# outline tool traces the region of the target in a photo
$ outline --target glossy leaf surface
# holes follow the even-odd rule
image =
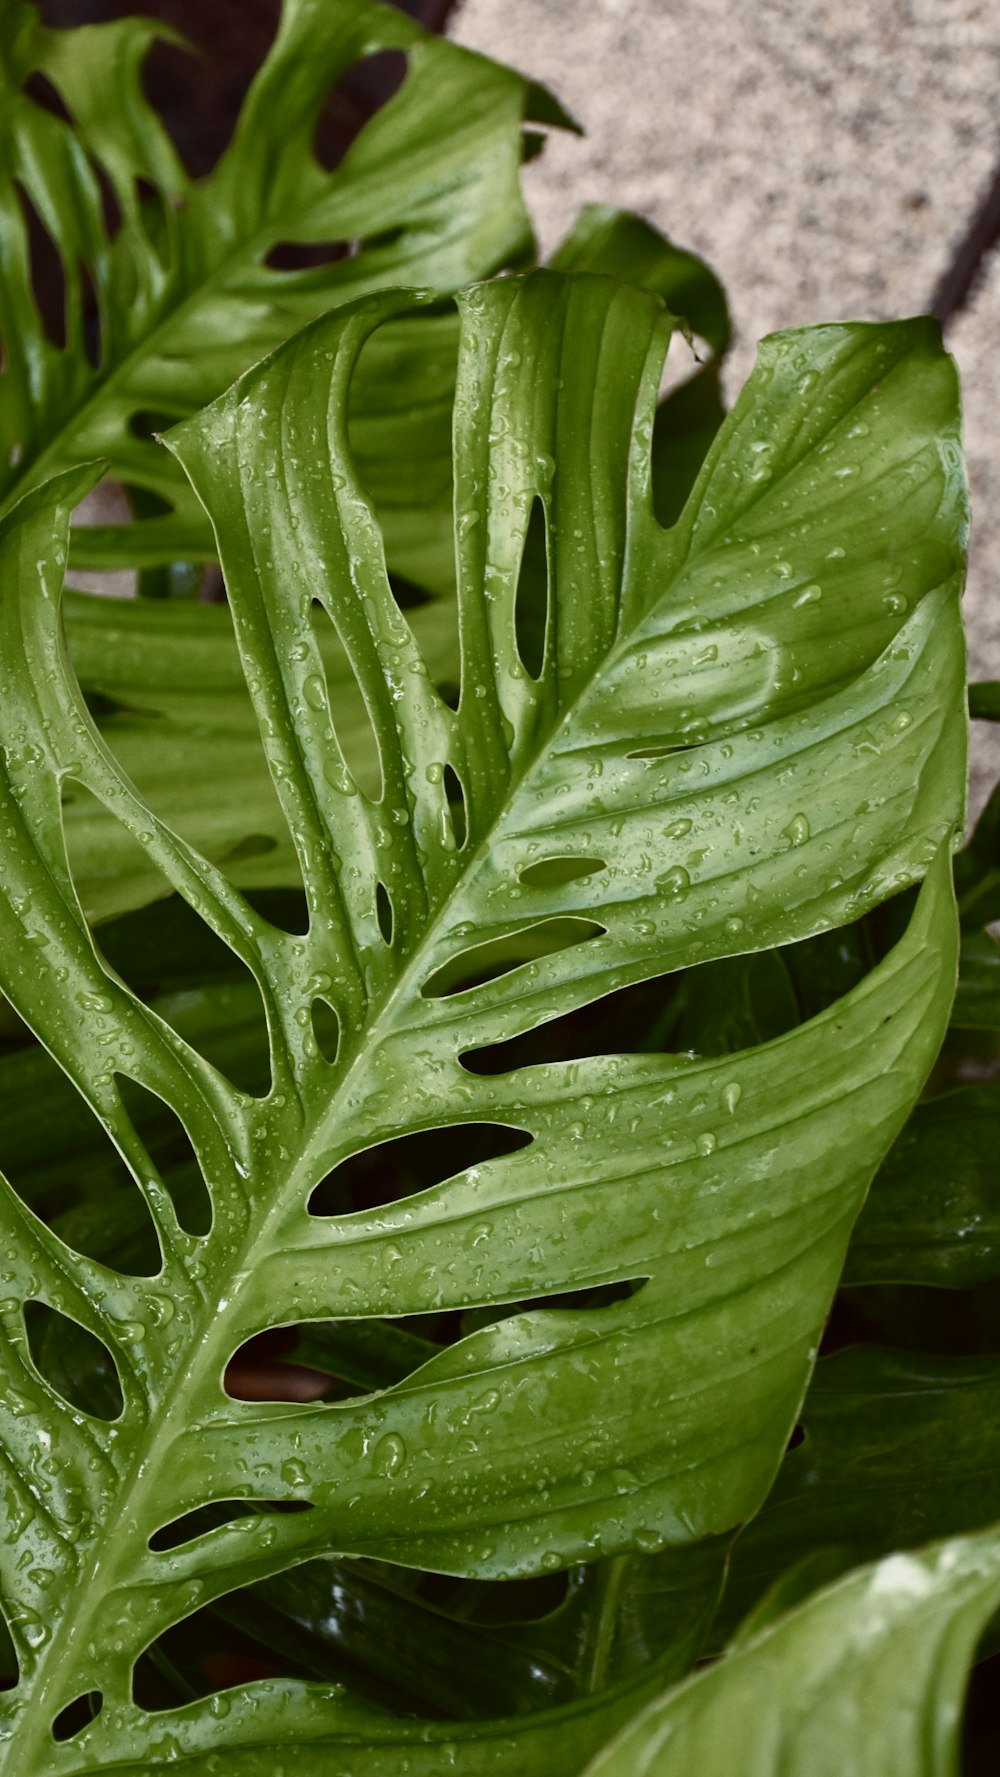
[[[796,1416],[854,1218],[930,1067],[951,1003],[957,946],[946,851],[961,812],[964,735],[959,593],[964,512],[951,367],[926,323],[778,335],[713,446],[681,522],[664,532],[651,510],[649,441],[669,323],[657,299],[604,278],[535,274],[464,294],[455,433],[460,699],[443,700],[385,577],[382,543],[346,443],[351,374],[366,339],[408,299],[371,297],[306,330],[170,440],[214,523],[255,720],[304,883],[309,929],[284,931],[150,810],[93,726],[61,642],[59,591],[68,516],[84,484],[74,475],[28,497],[0,533],[4,873],[0,949],[4,993],[81,1094],[129,1167],[163,1263],[125,1272],[36,1219],[12,1187],[3,1189],[8,1513],[2,1591],[22,1679],[5,1703],[7,1769],[66,1773],[180,1755],[257,1771],[289,1742],[391,1744],[413,1736],[322,1685],[274,1679],[163,1714],[132,1699],[132,1668],[156,1639],[225,1595],[331,1553],[496,1580],[725,1536],[763,1502]],[[812,935],[857,915],[930,870],[902,939],[867,976],[810,1021],[754,1047],[702,1061],[650,1050],[496,1069],[499,1045],[668,972]],[[80,911],[64,846],[58,789],[65,778],[95,795],[255,980],[269,1031],[271,1088],[243,1090],[102,958]],[[229,1360],[266,1329],[476,1312],[475,1328],[384,1388],[301,1402],[236,1398],[222,1386]],[[100,1340],[119,1378],[124,1411],[111,1423],[67,1402],[34,1363],[22,1306],[34,1301]],[[208,1231],[192,1231],[155,1163],[130,1097],[140,1088],[179,1119],[209,1201]],[[548,537],[544,609],[522,607],[519,567],[536,501]],[[414,1190],[386,1144],[428,1135],[452,1168]],[[338,649],[368,712],[369,751],[349,750],[335,687]],[[503,1726],[475,1738],[474,1768],[526,1768]],[[95,1691],[104,1705],[71,1739],[53,1742],[53,1721]],[[354,1159],[375,1150],[367,1197],[356,1194]],[[334,1015],[340,1039],[317,1041],[316,1002]],[[460,1157],[472,1127],[490,1138],[488,1157]],[[186,1516],[214,1503],[223,1520],[207,1531]],[[525,633],[543,640],[533,671],[521,656]]]
[[[224,609],[189,602],[169,610],[156,600],[116,601],[67,593],[63,607],[72,662],[103,734],[133,781],[165,821],[242,887],[266,888],[298,883],[298,864],[266,768],[229,615]],[[365,343],[351,382],[347,420],[352,461],[379,518],[389,563],[403,563],[410,582],[441,599],[455,599],[455,559],[451,428],[458,346],[458,316],[451,313],[403,317],[377,330]],[[555,257],[577,271],[590,270],[656,291],[710,341],[716,357],[698,375],[713,374],[729,340],[725,304],[717,281],[700,259],[677,249],[636,218],[595,205],[585,210]],[[69,791],[64,810],[72,871],[86,911],[100,921],[166,893],[168,887],[101,804]],[[428,601],[410,605],[407,616],[435,682],[445,693],[460,677],[454,613]],[[368,729],[362,706],[341,696],[350,679],[346,662],[318,632],[332,701],[340,707],[345,745],[364,746]],[[681,439],[684,464],[679,486],[688,489],[711,439]],[[660,406],[656,424],[671,430],[675,396]],[[217,795],[220,776],[229,787],[225,799]],[[544,554],[536,570],[544,581]]]
[[[748,1777],[949,1777],[957,1766],[959,1719],[968,1670],[979,1634],[1000,1599],[1000,1542],[995,1531],[978,1538],[950,1541],[919,1555],[893,1555],[874,1567],[852,1575],[789,1614],[749,1644],[654,1704],[587,1768],[587,1777],[719,1777],[733,1770],[734,1745],[739,1747],[740,1770]]]

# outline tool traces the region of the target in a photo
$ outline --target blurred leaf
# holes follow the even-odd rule
[[[757,1638],[653,1703],[586,1768],[587,1777],[731,1777],[736,1747],[740,1771],[756,1777],[950,1777],[957,1767],[961,1705],[978,1636],[1000,1600],[1000,1538],[995,1530],[977,1538],[955,1539],[916,1555],[894,1555],[835,1584],[765,1629]]]

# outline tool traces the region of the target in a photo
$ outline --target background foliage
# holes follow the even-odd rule
[[[565,122],[549,95],[420,31],[390,7],[294,0],[216,172],[192,183],[141,93],[145,23],[48,33],[28,5],[4,12],[0,422],[8,482],[0,533],[3,765],[3,1419],[6,1764],[16,1771],[142,1770],[174,1760],[193,1773],[323,1770],[571,1772],[705,1652],[731,1650],[639,1718],[594,1770],[710,1769],[738,1734],[762,1770],[950,1770],[964,1674],[997,1601],[994,1492],[997,1096],[997,802],[955,864],[962,962],[948,1037],[958,938],[946,856],[961,815],[965,741],[959,595],[966,514],[953,372],[929,323],[827,328],[774,337],[724,424],[717,377],[729,321],[712,273],[634,219],[588,210],[547,272],[522,275],[531,245],[516,181],[526,121]],[[392,45],[408,55],[405,84],[332,170],[312,154],[320,103],[344,67]],[[135,522],[118,530],[69,529],[98,454],[129,491]],[[60,590],[66,559],[143,567],[138,600],[119,607]],[[61,257],[64,337],[50,338],[32,254],[39,227]],[[702,342],[693,375],[658,400],[672,323],[663,298]],[[196,590],[193,565],[220,554],[229,604],[149,596]],[[291,270],[269,261],[287,241],[325,255]],[[991,1756],[973,1699],[968,1768]],[[432,286],[420,297],[376,292],[404,280]],[[503,267],[522,274],[444,296]]]

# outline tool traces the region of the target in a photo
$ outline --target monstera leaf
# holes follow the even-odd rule
[[[103,733],[130,776],[170,826],[246,888],[265,889],[299,884],[294,851],[266,769],[228,610],[187,601],[114,601],[67,593],[63,610],[72,662]],[[445,689],[459,678],[454,611],[441,609],[441,599],[454,600],[455,566],[451,429],[458,342],[458,316],[452,311],[403,317],[366,340],[351,386],[348,423],[352,459],[377,512],[388,559],[406,566],[409,620],[435,682]],[[715,378],[728,342],[728,320],[721,288],[707,266],[634,217],[593,205],[585,209],[554,259],[656,291],[708,341],[715,356],[695,373],[694,382]],[[87,914],[103,920],[163,894],[164,883],[102,805],[70,788],[63,815],[74,876]],[[674,425],[675,408],[690,399],[683,387],[660,404],[656,425],[674,438],[669,497],[686,494],[711,439]],[[367,730],[363,706],[340,695],[340,686],[350,680],[350,666],[327,643],[324,665],[350,741]],[[544,574],[544,539],[533,568]],[[217,795],[220,774],[231,790],[225,799]]]
[[[12,0],[0,16],[0,336],[6,343],[0,387],[0,511],[56,471],[102,456],[134,494],[138,524],[77,530],[73,558],[83,566],[203,560],[212,556],[211,531],[182,474],[149,434],[202,405],[304,322],[365,290],[403,281],[448,290],[525,254],[531,241],[518,186],[525,114],[540,109],[558,121],[559,108],[518,76],[425,33],[395,7],[362,0],[285,0],[274,48],[247,95],[232,142],[210,177],[190,180],[140,86],[144,55],[166,28],[148,19],[127,19],[65,32],[45,29],[34,7]],[[312,150],[318,115],[330,87],[358,60],[389,50],[406,55],[407,79],[330,172]],[[32,253],[46,236],[63,272],[62,321],[46,331],[32,275]],[[288,270],[269,262],[287,245],[340,249],[330,262]],[[419,509],[433,488],[434,460],[410,474],[418,489],[408,528],[419,530]],[[31,76],[54,88],[62,111],[41,102]],[[375,348],[384,360],[399,350],[388,337]],[[386,388],[384,361],[375,380]]]
[[[2,1767],[23,1774],[142,1769],[173,1759],[195,1772],[436,1769],[573,1771],[628,1707],[601,1701],[601,1660],[572,1733],[561,1717],[462,1728],[374,1713],[370,1699],[303,1676],[244,1682],[169,1710],[147,1705],[132,1676],[178,1624],[312,1561],[344,1556],[497,1582],[615,1558],[700,1556],[761,1506],[797,1414],[854,1218],[931,1065],[954,991],[957,939],[947,853],[963,804],[964,698],[958,606],[965,510],[952,371],[929,322],[777,335],[713,446],[678,524],[661,528],[650,490],[651,428],[671,321],[656,298],[603,277],[534,273],[462,295],[454,458],[460,685],[443,697],[386,577],[382,542],[348,446],[351,375],[368,339],[419,299],[372,294],[307,329],[169,440],[213,523],[259,735],[300,868],[308,919],[284,926],[166,826],[103,743],[67,662],[59,598],[70,514],[88,477],[74,472],[28,494],[0,532],[3,775],[2,988],[76,1090],[87,1127],[112,1139],[138,1225],[126,1255],[94,1224],[101,1200],[72,1188],[43,1218],[12,1180],[3,1186],[3,1600],[18,1677],[5,1701]],[[101,801],[229,960],[267,1033],[266,1079],[231,1078],[207,1008],[142,992],[121,929],[105,954],[83,915],[67,859],[59,804],[69,783]],[[807,937],[852,918],[927,873],[904,934],[853,988],[779,1036],[719,1058],[666,1052],[633,1008],[667,1003],[674,973]],[[250,1341],[285,1328],[331,1387],[296,1400],[240,1386]],[[73,1353],[97,1349],[102,1392],[81,1396]],[[544,572],[522,573],[534,513],[545,527]],[[620,1014],[615,1045],[586,1022],[594,1002]],[[185,1162],[158,1165],[164,1121]]]
[[[587,1768],[587,1777],[719,1777],[733,1770],[733,1745],[740,1746],[741,1769],[757,1777],[925,1777],[949,1777],[957,1768],[960,1709],[971,1657],[986,1620],[1000,1602],[1000,1537],[995,1529],[979,1538],[955,1539],[917,1556],[895,1555],[829,1589],[712,1668],[655,1703]]]

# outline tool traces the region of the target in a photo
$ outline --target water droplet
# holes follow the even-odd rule
[[[813,584],[806,587],[794,600],[794,607],[798,608],[819,602],[822,598],[822,588],[817,584]]]
[[[279,1471],[282,1482],[289,1486],[300,1487],[308,1487],[311,1483],[311,1477],[309,1473],[297,1459],[289,1459],[282,1464]]]
[[[800,812],[793,816],[788,826],[783,831],[783,836],[787,838],[793,847],[801,846],[810,839],[810,827],[808,819],[804,813]]]
[[[690,885],[690,876],[686,869],[678,865],[670,868],[656,878],[656,885],[669,895],[680,897],[686,892]]]
[[[327,708],[327,691],[324,679],[317,673],[306,678],[303,685],[303,693],[306,703],[314,710],[320,712]]]
[[[692,823],[689,819],[678,819],[663,829],[663,836],[672,839],[682,838],[691,831]]]
[[[735,1113],[738,1104],[742,1095],[741,1085],[736,1080],[726,1084],[721,1095],[722,1106],[730,1114]]]
[[[724,932],[729,936],[737,936],[744,930],[744,922],[742,918],[734,915],[725,919],[723,926]]]
[[[707,1131],[697,1136],[696,1147],[698,1154],[704,1157],[709,1157],[717,1148],[717,1139],[714,1133]]]
[[[390,1433],[381,1439],[373,1452],[372,1463],[375,1474],[388,1478],[394,1476],[402,1467],[406,1459],[406,1447],[402,1438],[397,1433]]]
[[[111,1012],[113,1008],[113,1002],[111,998],[104,994],[84,992],[76,996],[77,1003],[83,1010],[101,1013]]]
[[[639,1486],[639,1478],[629,1469],[621,1467],[610,1471],[609,1480],[617,1492],[625,1493]]]

